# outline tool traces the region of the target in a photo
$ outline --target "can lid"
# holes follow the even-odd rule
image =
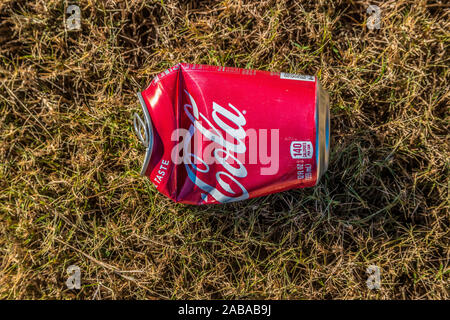
[[[133,122],[134,130],[136,135],[140,141],[146,148],[146,152],[143,165],[140,174],[145,175],[150,159],[153,147],[153,129],[152,124],[148,110],[145,102],[143,98],[141,93],[137,93],[144,115],[145,122],[137,113],[134,113],[133,118]],[[144,132],[144,136],[142,135]]]
[[[328,167],[329,162],[330,144],[330,118],[329,97],[328,93],[324,90],[317,80],[316,107],[316,148],[318,172],[316,183],[317,184],[319,180],[326,171]]]
[[[323,172],[326,172],[329,162],[329,155],[330,149],[329,151],[330,137],[330,114],[329,105],[327,108],[325,124],[325,152],[324,161]]]
[[[149,140],[148,129],[145,124],[143,120],[141,118],[137,113],[134,113],[133,118],[133,122],[135,133],[142,144],[147,148],[149,144]],[[144,131],[144,138],[142,135],[142,131]]]

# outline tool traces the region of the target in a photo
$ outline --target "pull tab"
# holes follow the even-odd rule
[[[133,121],[134,129],[136,135],[143,145],[147,148],[149,147],[149,136],[148,129],[145,123],[137,113],[134,113],[133,117]],[[146,132],[145,133],[145,139],[142,135],[142,131]]]

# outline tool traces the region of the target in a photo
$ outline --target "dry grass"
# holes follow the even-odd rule
[[[449,299],[449,108],[449,7],[438,1],[370,1],[382,8],[382,28],[371,32],[366,26],[368,1],[194,1],[115,1],[1,0],[0,11],[0,299],[55,299],[256,298]],[[132,131],[131,114],[139,109],[135,93],[146,87],[155,74],[180,61],[318,75],[332,98],[332,152],[329,170],[317,188],[296,190],[224,206],[197,207],[175,204],[156,192],[150,182],[138,175],[144,152]],[[66,32],[63,25],[66,5],[79,3],[82,14],[82,32]],[[82,290],[68,290],[65,285],[67,266],[77,264],[82,272]],[[372,264],[381,267],[382,289],[371,291],[366,286],[366,267]]]

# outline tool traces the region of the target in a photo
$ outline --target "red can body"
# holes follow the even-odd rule
[[[315,186],[328,165],[329,139],[329,117],[328,96],[315,77],[273,72],[189,64],[177,64],[154,78],[148,88],[138,94],[143,110],[145,122],[139,119],[145,132],[145,139],[141,137],[147,148],[145,159],[141,174],[147,176],[161,193],[177,202],[197,205],[229,202],[243,200],[289,189]]]

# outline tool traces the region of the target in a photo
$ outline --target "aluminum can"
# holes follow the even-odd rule
[[[315,186],[328,168],[330,131],[329,108],[329,98],[316,77],[295,74],[193,64],[179,63],[156,76],[145,90],[137,94],[144,116],[134,115],[134,127],[137,135],[146,148],[141,174],[148,177],[160,192],[176,202],[198,205],[223,203],[244,200],[290,189]]]

